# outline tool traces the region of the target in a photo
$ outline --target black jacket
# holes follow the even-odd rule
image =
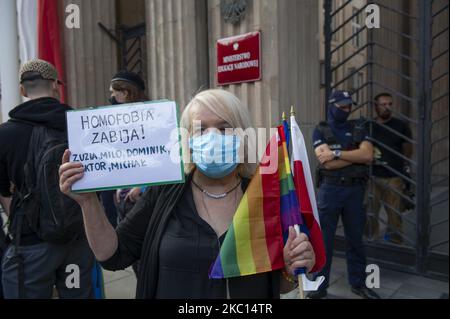
[[[24,124],[13,120],[20,120],[36,124],[63,131],[66,131],[66,111],[71,110],[69,106],[62,104],[56,99],[47,97],[29,101],[18,106],[9,113],[11,120],[1,125],[0,126],[0,194],[6,197],[11,196],[10,189],[11,182],[19,189],[23,183],[23,168],[26,160],[29,143],[33,126],[30,124]],[[14,213],[15,202],[13,196],[13,201],[10,214]],[[23,229],[24,236],[30,233],[30,229]],[[22,243],[27,244],[26,238]],[[10,222],[13,224],[14,220]]]
[[[9,191],[11,181],[17,186],[21,186],[23,179],[23,167],[25,163],[29,141],[31,136],[32,126],[21,123],[14,122],[10,120],[0,126],[0,194],[7,197],[11,195]],[[42,98],[27,102],[18,106],[9,113],[10,119],[22,120],[43,125],[47,127],[65,131],[66,129],[66,111],[71,110],[69,106],[62,104],[57,100],[52,98]]]
[[[155,298],[157,287],[159,260],[159,249],[163,235],[171,215],[190,183],[192,176],[189,176],[184,184],[171,185],[149,188],[130,213],[125,218],[116,230],[118,237],[118,247],[115,254],[108,260],[101,263],[104,268],[113,271],[125,269],[136,261],[140,259],[140,271],[138,277],[136,299],[150,299]],[[268,276],[271,276],[272,288],[274,298],[279,297],[280,276],[279,272],[273,272]]]

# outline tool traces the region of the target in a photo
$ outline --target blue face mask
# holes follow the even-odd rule
[[[333,119],[338,123],[342,123],[346,122],[349,116],[350,116],[350,112],[347,112],[342,110],[334,105],[331,105],[330,107],[330,111]]]
[[[237,167],[239,163],[238,151],[240,147],[240,137],[233,135],[223,135],[215,133],[209,133],[207,134],[196,137],[190,139],[190,147],[192,150],[192,158],[200,172],[209,177],[215,179],[220,179],[231,174]]]

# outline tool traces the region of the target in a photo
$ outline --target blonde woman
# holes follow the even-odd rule
[[[95,194],[75,194],[70,191],[72,184],[83,177],[83,168],[81,164],[68,162],[70,152],[66,151],[60,171],[61,190],[79,203],[82,207],[87,236],[92,249],[104,268],[111,270],[124,269],[140,258],[141,264],[138,280],[137,298],[199,299],[244,298],[279,298],[280,294],[293,289],[292,285],[279,271],[225,280],[209,280],[208,275],[209,269],[219,253],[220,246],[231,223],[235,212],[255,169],[255,164],[240,163],[236,156],[241,144],[238,136],[230,136],[227,129],[241,128],[245,130],[251,127],[248,113],[237,97],[223,90],[208,90],[198,94],[186,108],[182,116],[181,125],[190,135],[185,137],[184,147],[188,147],[194,162],[186,165],[186,182],[181,185],[171,185],[152,188],[146,192],[123,222],[114,230],[106,218]],[[305,267],[309,270],[315,265],[315,256],[311,245],[304,234],[296,238],[293,231],[289,243],[283,250],[288,272],[292,274],[295,268]],[[205,161],[201,150],[221,146],[230,156],[228,162],[220,163]]]

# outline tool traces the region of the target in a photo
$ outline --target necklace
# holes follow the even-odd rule
[[[202,203],[206,213],[208,217],[210,226],[216,234],[218,242],[219,250],[221,247],[221,243],[219,239],[221,236],[220,232],[219,234],[220,229],[216,224],[214,220],[210,214],[206,204],[205,201],[205,193],[202,193],[201,199],[202,197]],[[237,208],[237,192],[235,192],[234,205],[236,211]]]
[[[208,197],[214,199],[222,199],[226,197],[240,186],[242,182],[241,179],[237,184],[237,185],[233,187],[233,188],[226,192],[221,194],[215,194],[211,193],[204,189],[200,186],[192,179],[192,182],[195,187],[196,187],[204,194]]]

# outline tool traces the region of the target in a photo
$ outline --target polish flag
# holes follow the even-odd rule
[[[60,11],[58,0],[17,0],[19,42],[21,62],[22,63],[32,59],[37,58],[47,61],[55,66],[58,72],[59,80],[64,81],[64,71],[63,54],[61,42],[61,35],[63,26],[60,26],[60,21],[59,17]],[[60,96],[63,103],[65,100],[65,88],[61,86]]]
[[[292,154],[291,158],[292,164],[292,170],[296,191],[300,204],[300,208],[304,220],[310,232],[310,241],[313,247],[316,257],[316,263],[312,272],[318,272],[325,266],[326,260],[326,253],[320,226],[320,222],[315,195],[315,190],[311,173],[307,151],[304,137],[294,116],[291,116],[291,132]]]

